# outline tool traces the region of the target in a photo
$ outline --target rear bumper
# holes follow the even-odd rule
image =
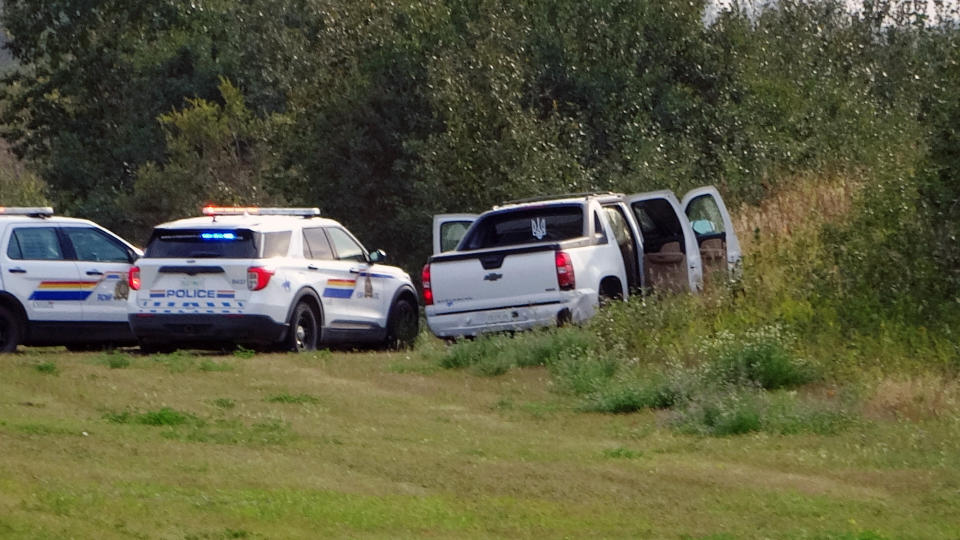
[[[279,342],[285,335],[288,326],[283,323],[278,323],[268,316],[235,314],[226,315],[216,314],[130,314],[129,319],[130,326],[134,334],[139,340],[157,343],[194,343],[219,342],[265,344]]]
[[[576,294],[562,301],[545,304],[472,311],[447,314],[435,314],[436,309],[428,307],[426,311],[428,328],[438,337],[474,336],[484,333],[527,330],[538,327],[552,326],[562,322],[581,322],[593,316],[596,310],[597,298],[595,294]]]

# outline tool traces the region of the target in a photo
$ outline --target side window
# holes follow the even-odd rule
[[[97,229],[89,227],[64,227],[63,230],[73,247],[78,260],[85,261],[110,262],[130,262],[130,255],[127,249],[119,242]]]
[[[336,251],[338,260],[353,260],[361,262],[367,261],[363,250],[343,229],[337,228],[329,228],[327,231]]]
[[[263,233],[263,249],[262,258],[285,257],[289,250],[291,235],[291,231],[280,231],[276,232]]]
[[[321,228],[311,228],[303,230],[303,236],[305,245],[304,256],[311,259],[332,260],[333,256],[332,250],[323,229]]]
[[[451,221],[442,223],[440,229],[441,252],[451,251],[455,249],[464,235],[471,222],[467,221]]]
[[[709,195],[703,195],[694,199],[688,204],[686,212],[694,231],[697,235],[707,235],[725,232],[722,216],[718,206],[713,197]]]
[[[616,207],[605,207],[604,210],[606,216],[613,230],[618,245],[623,245],[631,242],[631,232],[620,209]]]
[[[600,244],[606,244],[608,240],[598,213],[594,211],[594,222],[595,236]]]
[[[12,232],[7,252],[8,258],[19,260],[64,260],[56,229],[52,227],[17,228]]]

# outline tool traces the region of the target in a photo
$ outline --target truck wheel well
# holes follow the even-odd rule
[[[602,298],[619,300],[623,299],[623,287],[618,277],[608,276],[601,280],[599,291],[599,296]]]

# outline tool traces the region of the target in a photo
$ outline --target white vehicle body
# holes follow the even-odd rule
[[[206,217],[184,219],[156,226],[145,254],[138,264],[139,288],[130,295],[128,321],[143,346],[157,347],[167,343],[218,343],[281,344],[292,350],[311,350],[322,344],[400,341],[407,345],[416,335],[417,300],[415,290],[408,275],[398,268],[377,263],[385,256],[380,250],[371,254],[338,222],[314,216],[314,209],[304,215],[218,214]],[[397,307],[403,308],[403,324],[414,326],[397,336]]]
[[[604,194],[504,205],[477,217],[455,250],[434,255],[424,269],[427,323],[435,335],[453,337],[494,331],[521,330],[568,321],[581,322],[594,314],[601,296],[627,297],[633,284],[639,286],[642,246],[640,236],[620,195]],[[608,211],[623,216],[616,231]]]
[[[101,344],[130,344],[135,342],[127,321],[128,270],[142,252],[120,237],[88,220],[53,216],[51,208],[20,209],[16,208],[0,208],[0,351],[6,352],[15,349],[17,344],[79,346]]]
[[[423,271],[428,326],[439,337],[471,336],[484,332],[520,330],[567,321],[579,322],[593,316],[600,297],[625,298],[638,289],[697,293],[717,270],[724,269],[723,275],[738,275],[741,256],[739,243],[725,204],[715,186],[706,186],[689,191],[681,202],[669,189],[627,196],[618,194],[589,195],[505,205],[478,216],[467,214],[447,214],[434,216],[433,256]],[[579,205],[583,208],[581,233],[556,241],[519,238],[516,244],[480,249],[470,241],[477,231],[476,223],[468,229],[464,225],[497,216],[565,205]],[[567,290],[560,286],[556,253],[568,254],[577,286]],[[535,216],[530,216],[529,235],[537,234]],[[464,233],[458,245],[452,249],[458,230]]]

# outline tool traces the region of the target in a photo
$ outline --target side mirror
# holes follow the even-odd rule
[[[386,260],[387,254],[381,249],[379,249],[374,251],[369,254],[369,259],[371,263],[382,263]]]

